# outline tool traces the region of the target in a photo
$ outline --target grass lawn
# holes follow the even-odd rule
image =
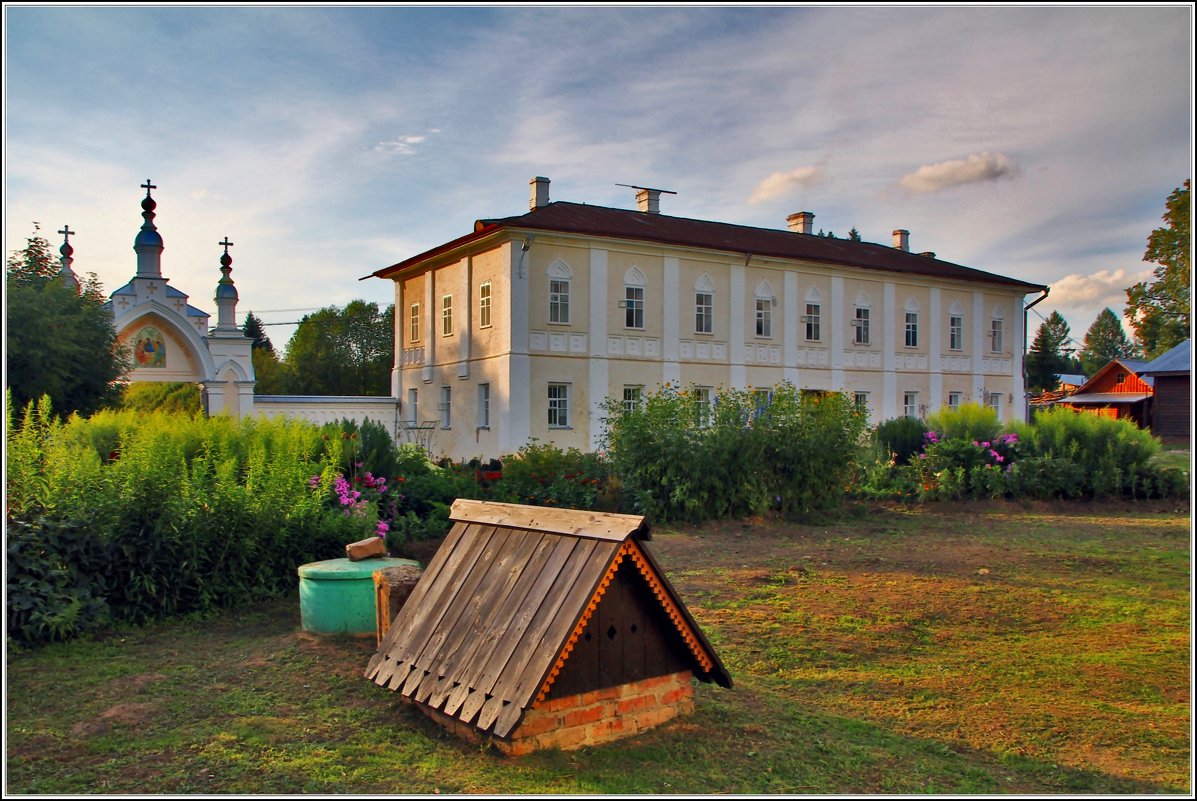
[[[1190,511],[1187,503],[1025,504],[994,502],[881,508],[818,526],[739,521],[655,532],[650,546],[731,672],[735,689],[698,685],[695,713],[636,738],[601,747],[512,758],[456,740],[388,692],[360,677],[374,641],[301,634],[296,596],[204,620],[175,621],[7,655],[7,793],[106,793],[611,794],[719,793],[1188,794],[1191,789]]]

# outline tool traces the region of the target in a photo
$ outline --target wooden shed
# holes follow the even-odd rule
[[[1154,379],[1154,391],[1151,427],[1153,434],[1166,443],[1175,444],[1185,444],[1191,441],[1192,394],[1191,373],[1191,341],[1186,339],[1148,364],[1139,374]]]
[[[730,688],[732,679],[647,547],[650,531],[643,517],[463,500],[457,500],[450,511],[454,525],[369,662],[365,677],[397,692],[435,720],[470,740],[489,740],[506,753],[518,754],[546,747],[574,748],[632,735],[693,709],[693,678]]]
[[[1058,401],[1058,405],[1075,410],[1120,419],[1129,419],[1145,429],[1149,425],[1153,392],[1153,378],[1140,375],[1147,363],[1139,360],[1125,359],[1115,359],[1103,367],[1072,394]]]

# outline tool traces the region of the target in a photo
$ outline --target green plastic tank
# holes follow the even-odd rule
[[[419,563],[414,560],[388,557],[364,559],[356,562],[341,558],[305,564],[298,568],[301,621],[303,631],[321,634],[374,634],[376,630],[376,607],[373,575],[376,570],[407,565],[419,568]]]

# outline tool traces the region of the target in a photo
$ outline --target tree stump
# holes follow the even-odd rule
[[[406,565],[381,569],[373,573],[375,586],[376,604],[376,638],[379,645],[422,575],[422,568]]]

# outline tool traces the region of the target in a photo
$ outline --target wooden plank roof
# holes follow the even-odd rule
[[[453,527],[369,663],[365,675],[374,682],[501,738],[515,730],[526,711],[544,698],[622,561],[629,560],[639,571],[687,648],[697,678],[731,687],[729,674],[647,549],[647,526],[642,517],[458,500],[452,507]]]

